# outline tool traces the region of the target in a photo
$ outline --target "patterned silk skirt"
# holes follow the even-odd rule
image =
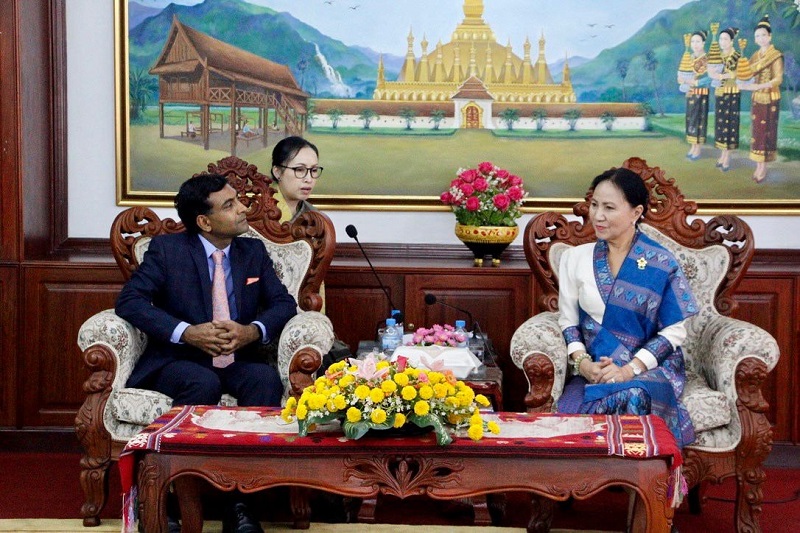
[[[741,96],[739,92],[733,93],[726,93],[716,97],[715,106],[715,146],[720,149],[725,149],[731,150],[739,148],[740,114],[740,110]]]
[[[685,123],[686,141],[691,144],[704,144],[706,140],[708,116],[709,104],[709,98],[707,90],[702,91],[698,90],[691,90],[686,97],[686,119]]]
[[[763,104],[753,101],[751,114],[752,122],[750,159],[756,162],[768,162],[775,161],[777,157],[777,150],[778,130],[780,99],[769,103]]]

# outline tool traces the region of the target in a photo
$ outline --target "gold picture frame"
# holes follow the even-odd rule
[[[706,143],[702,161],[687,160],[685,140],[667,129],[680,121],[680,113],[665,113],[665,117],[641,115],[642,105],[632,102],[580,102],[575,95],[556,95],[553,101],[515,101],[498,97],[500,84],[483,84],[486,93],[469,93],[467,81],[455,86],[458,91],[444,100],[409,100],[404,103],[376,97],[384,60],[381,55],[369,98],[320,97],[297,80],[288,65],[282,65],[306,98],[289,88],[282,96],[287,108],[293,108],[303,134],[319,145],[326,176],[316,187],[312,202],[321,209],[433,211],[447,210],[437,196],[448,187],[459,167],[472,167],[487,159],[523,177],[528,194],[522,211],[533,212],[548,210],[570,211],[594,176],[634,155],[665,170],[668,178],[676,179],[687,198],[697,200],[700,214],[730,213],[775,215],[800,214],[799,160],[780,160],[772,165],[767,182],[757,185],[750,180],[753,166],[744,150],[737,151],[731,171],[723,173],[713,165],[717,154],[712,138]],[[233,151],[266,173],[270,165],[271,140],[285,133],[272,133],[271,121],[280,114],[270,108],[209,106],[204,116],[200,106],[146,102],[144,110],[152,116],[159,109],[158,124],[131,121],[131,42],[128,0],[115,2],[116,175],[118,205],[169,206],[180,182]],[[174,8],[171,30],[162,33],[165,42],[158,59],[168,56],[167,43],[188,36],[211,44],[222,40],[180,20],[193,6]],[[480,107],[481,94],[488,94],[494,107],[482,107],[477,113],[492,110],[480,131],[467,131],[468,106]],[[165,81],[152,72],[162,72],[153,61],[134,70],[134,79],[164,88]],[[400,126],[384,130],[358,131],[367,109],[385,123],[395,119]],[[464,5],[465,19],[451,21],[456,29],[479,18],[491,31],[491,20],[467,11],[483,3],[470,0],[451,0]],[[418,110],[412,131],[400,131],[405,107]],[[562,62],[552,88],[563,87],[571,72],[568,60]],[[511,55],[521,78],[526,58],[511,46],[499,45]],[[249,116],[264,134],[251,141],[242,134]],[[331,110],[338,106],[351,125],[335,131]],[[637,120],[665,125],[654,132],[635,134]],[[517,111],[516,130],[503,131],[508,109]],[[569,111],[580,109],[577,131],[567,129]],[[536,109],[546,108],[545,128],[535,130]],[[414,60],[417,71],[426,57],[433,62],[433,49],[426,55],[418,52]],[[437,110],[445,115],[446,129],[433,128]],[[603,130],[610,115],[612,124],[628,123],[628,133],[623,128]],[[673,46],[676,64],[685,47],[677,38]],[[394,74],[382,80],[386,87],[401,87]],[[308,102],[318,110],[312,125]],[[800,127],[788,130],[800,143]],[[539,43],[541,54],[546,50],[543,30]],[[781,121],[790,121],[790,112],[782,110]],[[256,79],[250,87],[269,85]],[[679,88],[669,87],[673,100]],[[398,42],[398,57],[406,44]],[[641,59],[635,54],[632,65]]]

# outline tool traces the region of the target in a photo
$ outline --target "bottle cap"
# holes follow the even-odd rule
[[[393,318],[387,318],[386,321],[386,326],[388,327],[397,325],[396,324],[396,320]]]
[[[465,328],[466,324],[467,323],[463,320],[456,320],[455,323],[455,327],[458,328]]]

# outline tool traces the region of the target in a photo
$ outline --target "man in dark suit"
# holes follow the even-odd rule
[[[148,345],[129,378],[127,386],[154,390],[170,396],[176,405],[212,405],[218,403],[223,393],[234,395],[241,406],[278,406],[282,395],[282,386],[277,370],[258,355],[257,343],[266,343],[278,336],[289,319],[296,314],[296,302],[278,278],[265,248],[258,240],[238,237],[247,231],[246,208],[239,202],[236,192],[222,176],[210,174],[191,178],[182,185],[174,202],[187,232],[153,237],[141,264],[121,291],[115,312],[148,335]],[[239,501],[229,511],[225,531],[253,532],[262,530]],[[220,319],[214,308],[225,304],[227,314]],[[212,297],[212,285],[218,282],[217,298]],[[233,354],[233,362],[218,363]],[[213,257],[222,256],[219,267]]]

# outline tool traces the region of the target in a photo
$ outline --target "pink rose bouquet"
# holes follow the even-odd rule
[[[522,215],[520,210],[523,200],[527,195],[521,178],[488,162],[481,162],[476,169],[459,169],[457,176],[451,183],[449,189],[443,192],[440,197],[441,201],[452,208],[458,222],[463,225],[484,226],[516,226],[516,220]]]
[[[456,347],[467,339],[462,333],[456,333],[455,329],[452,325],[446,324],[443,326],[435,323],[431,328],[419,328],[413,335],[412,339],[407,345],[431,346],[432,345]]]

